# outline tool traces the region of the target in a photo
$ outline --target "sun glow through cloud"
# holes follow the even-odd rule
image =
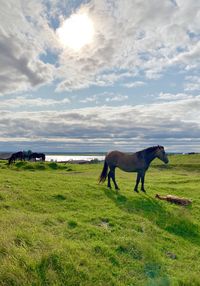
[[[71,18],[66,19],[62,24],[57,30],[56,32],[61,43],[63,47],[67,47],[75,50],[79,50],[86,45],[91,43],[93,39],[94,35],[94,26],[92,21],[85,12],[82,14],[74,14],[69,17]]]
[[[135,0],[50,0],[16,0],[0,1],[0,136],[0,151],[9,151],[28,149],[68,152],[103,152],[116,148],[131,152],[153,145],[163,145],[171,152],[200,152],[200,79],[199,75],[200,65],[200,0],[169,0],[157,1]]]

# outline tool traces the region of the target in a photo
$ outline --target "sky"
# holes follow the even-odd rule
[[[0,151],[11,151],[28,150],[48,152],[106,152],[111,150],[134,151],[156,145],[163,145],[168,152],[200,152],[200,0],[93,0],[89,1],[73,0],[0,0]]]

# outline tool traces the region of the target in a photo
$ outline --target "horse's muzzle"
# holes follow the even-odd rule
[[[169,160],[167,157],[165,158],[164,159],[164,163],[167,164],[168,164]]]

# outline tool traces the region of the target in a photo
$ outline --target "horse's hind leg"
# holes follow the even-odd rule
[[[119,190],[119,188],[116,182],[115,177],[115,167],[111,168],[111,177],[114,184],[116,190]]]
[[[111,182],[110,184],[111,174],[111,169],[108,173],[108,182],[107,187],[110,188],[111,188]]]

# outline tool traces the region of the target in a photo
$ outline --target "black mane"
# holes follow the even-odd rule
[[[158,146],[153,146],[145,149],[140,152],[146,151],[144,152],[150,153],[158,149],[159,148],[165,148],[163,146],[157,145]]]
[[[145,157],[149,157],[148,155],[152,156],[150,155],[157,150],[159,148],[163,148],[163,146],[158,145],[156,146],[149,147],[140,151],[136,152],[138,157],[138,158],[142,159],[144,156],[147,161],[150,161],[148,160],[150,159]]]

